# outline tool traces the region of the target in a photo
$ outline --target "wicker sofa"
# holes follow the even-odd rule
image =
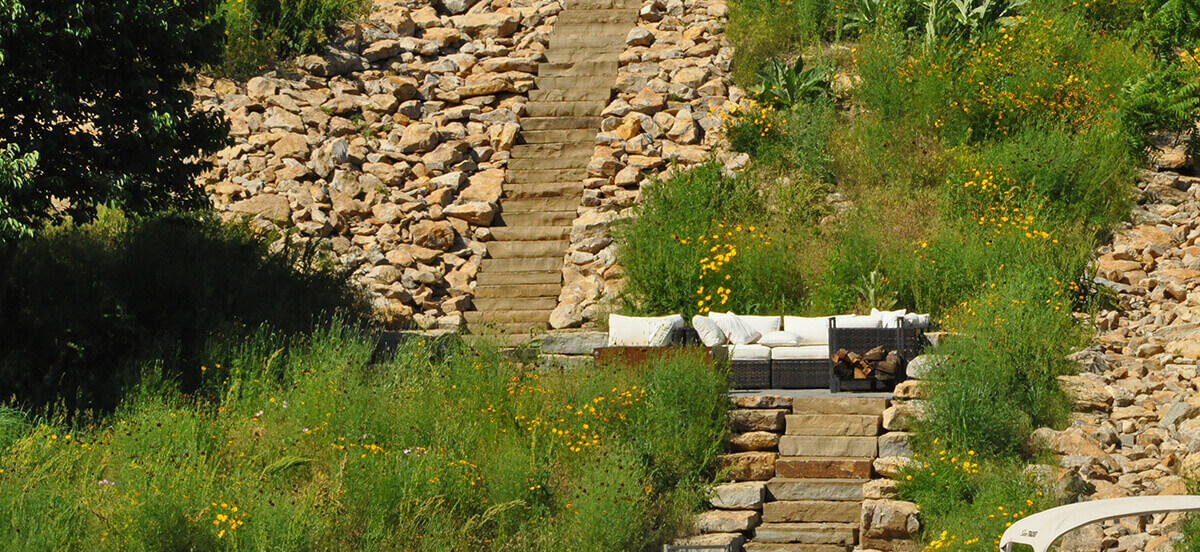
[[[922,329],[928,322],[928,315],[908,315],[902,311],[883,312],[873,311],[871,315],[847,315],[827,317],[755,316],[715,313],[693,316],[691,328],[686,328],[680,316],[640,318],[610,315],[608,346],[605,351],[597,350],[597,359],[630,355],[615,349],[635,350],[640,359],[656,348],[701,344],[709,349],[708,358],[727,358],[730,365],[730,384],[737,389],[786,389],[875,390],[874,380],[839,380],[833,372],[830,355],[840,347],[860,354],[878,345],[900,351],[906,359],[917,355],[923,339]]]

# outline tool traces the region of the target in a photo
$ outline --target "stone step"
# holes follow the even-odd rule
[[[520,122],[523,131],[536,130],[560,130],[583,129],[592,129],[593,132],[598,131],[600,123],[600,117],[596,116],[590,117],[523,117]]]
[[[776,475],[780,477],[793,478],[839,478],[866,479],[871,477],[873,459],[861,457],[780,457],[776,462]]]
[[[569,238],[572,228],[565,226],[546,226],[544,227],[493,227],[489,229],[493,239],[501,241],[517,241],[560,240]]]
[[[521,132],[520,137],[525,144],[547,144],[551,143],[572,144],[585,144],[594,145],[594,139],[597,131],[591,129],[567,129],[563,130],[549,130],[525,131]]]
[[[552,30],[556,31],[569,25],[584,25],[600,27],[614,27],[624,26],[626,34],[636,23],[638,10],[626,9],[584,10],[567,9],[560,12]]]
[[[589,117],[598,116],[604,109],[606,102],[598,100],[591,101],[534,102],[526,103],[526,114],[531,117]]]
[[[534,77],[538,89],[557,89],[561,90],[574,89],[595,89],[612,91],[615,86],[615,74],[608,76],[578,77],[554,77],[544,76]],[[525,124],[522,119],[522,128],[529,128]],[[589,125],[599,128],[598,120],[595,125]]]
[[[474,291],[475,303],[482,299],[510,298],[515,297],[558,297],[562,287],[556,283],[550,284],[525,284],[477,285]]]
[[[629,8],[638,9],[641,5],[641,0],[572,0],[566,10],[579,10],[600,9],[623,8]]]
[[[768,523],[807,522],[832,522],[855,523],[860,522],[861,512],[861,503],[850,501],[801,500],[797,501],[775,501],[763,503],[762,521]]]
[[[852,436],[875,436],[879,434],[881,420],[880,416],[874,415],[809,414],[795,414],[786,416],[786,434],[793,435]]]
[[[496,271],[481,271],[477,277],[477,289],[482,287],[503,286],[548,285],[561,286],[562,277],[561,271],[547,272]]]
[[[615,21],[630,21],[632,27],[632,22],[636,21],[638,9],[633,7],[609,8],[598,8],[571,6],[558,13],[558,22],[573,22],[578,21],[596,23]]]
[[[804,436],[785,435],[780,438],[779,449],[781,456],[810,456],[833,457],[864,457],[873,458],[877,456],[877,437]]]
[[[626,34],[589,35],[583,32],[575,33],[562,32],[561,34],[551,33],[547,52],[558,50],[584,53],[605,54],[624,51]]]
[[[859,501],[863,500],[862,486],[869,479],[829,479],[783,478],[777,477],[768,481],[767,488],[774,500],[816,500],[839,501]]]
[[[535,89],[529,91],[530,102],[553,101],[582,101],[587,100],[607,102],[611,99],[612,93],[611,88],[563,88]]]
[[[586,37],[596,37],[608,40],[618,39],[623,42],[628,33],[634,26],[633,21],[625,22],[606,22],[596,23],[577,21],[568,21],[555,24],[549,35],[552,42],[557,38],[565,40],[567,44],[574,40]],[[563,47],[562,43],[550,47]]]
[[[543,159],[553,157],[573,157],[586,156],[589,161],[595,150],[594,143],[590,142],[563,142],[532,144],[519,144],[512,147],[512,155],[513,159]]]
[[[500,334],[507,337],[500,339],[493,337],[493,341],[503,341],[518,344],[530,341],[531,337],[527,335],[523,338],[516,340],[517,335],[524,334],[541,333],[549,329],[548,314],[545,321],[523,322],[496,322],[473,319],[473,311],[464,314],[471,332],[478,334]]]
[[[557,305],[558,292],[552,296],[499,298],[475,298],[473,302],[477,310],[482,311],[524,311],[531,310],[546,311],[553,310]]]
[[[528,171],[541,170],[545,171],[567,169],[584,169],[591,159],[591,155],[584,155],[576,153],[567,155],[542,157],[538,158],[514,158],[509,160],[508,168],[513,171]]]
[[[572,225],[577,215],[576,209],[566,211],[522,212],[512,213],[506,213],[502,212],[498,216],[499,221],[508,226],[563,226]]]
[[[582,182],[576,181],[574,182],[552,182],[529,184],[507,184],[504,189],[504,198],[534,198],[555,197],[567,195],[577,197],[581,195],[584,188]]]
[[[763,542],[756,542],[752,541],[744,544],[743,549],[744,552],[851,552],[854,546],[846,545],[820,544],[781,543]]]
[[[501,202],[501,211],[505,213],[556,211],[565,211],[577,209],[580,204],[581,198],[577,196],[562,196],[558,197],[523,199],[508,199]]]
[[[623,51],[624,46],[620,44],[606,44],[591,48],[579,48],[568,45],[561,45],[558,50],[546,50],[546,61],[553,63],[571,63],[591,61],[605,61],[618,62],[620,58],[620,52]]]
[[[485,243],[490,258],[497,259],[512,259],[545,258],[557,256],[562,258],[570,244],[569,239],[559,241],[491,241]]]
[[[587,175],[586,168],[552,169],[515,169],[510,166],[507,175],[507,182],[514,184],[530,184],[557,183],[573,181],[581,182]]]
[[[468,323],[484,322],[503,323],[547,323],[550,310],[522,310],[516,311],[505,310],[501,311],[468,311],[463,313]]]
[[[755,528],[753,540],[761,542],[819,544],[830,544],[850,546],[855,545],[858,528],[858,523],[765,523]]]
[[[483,258],[480,266],[481,270],[480,274],[494,272],[525,273],[538,273],[545,272],[560,276],[563,260],[562,256],[537,259],[499,259]],[[543,282],[528,282],[532,283],[545,283]]]
[[[875,415],[880,416],[887,407],[888,399],[871,397],[795,397],[793,401],[793,413],[798,414],[836,414],[859,415]]]
[[[618,68],[618,61],[599,60],[601,61],[584,61],[561,63],[548,62],[539,64],[538,71],[538,77],[568,77],[591,76],[611,76],[615,79]]]

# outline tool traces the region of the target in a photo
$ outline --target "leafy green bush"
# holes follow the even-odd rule
[[[190,391],[198,386],[196,357],[208,340],[225,338],[267,322],[287,333],[303,331],[329,314],[361,319],[369,312],[363,300],[347,283],[345,274],[311,265],[296,250],[269,254],[264,244],[236,226],[224,226],[210,216],[170,214],[130,221],[109,210],[96,223],[52,229],[17,244],[0,281],[0,333],[9,337],[0,342],[0,395],[26,405],[45,405],[63,401],[67,409],[110,409],[118,402],[122,389],[137,382],[141,362],[157,358],[167,373]]]
[[[797,56],[791,67],[777,58],[772,57],[756,72],[757,82],[750,90],[760,101],[780,109],[789,109],[804,102],[828,97],[830,93],[830,79],[833,71],[829,65],[819,64],[805,68],[803,57]]]
[[[1033,452],[1024,447],[1033,428],[1063,424],[1072,404],[1059,387],[1056,378],[1075,369],[1064,357],[1086,343],[1086,331],[1075,323],[1070,314],[1081,295],[1079,283],[1065,279],[1041,266],[1026,264],[997,270],[990,281],[980,286],[982,293],[958,304],[944,316],[944,324],[957,334],[935,350],[949,359],[930,373],[932,393],[928,404],[926,424],[920,430],[927,435],[939,437],[959,447],[968,448],[991,457],[1012,457]]]
[[[377,354],[372,337],[336,324],[290,344],[265,332],[249,340],[228,339],[206,353],[204,368],[196,367],[205,393],[189,396],[151,378],[109,418],[74,427],[38,417],[19,421],[17,436],[10,440],[0,411],[0,532],[15,549],[131,550],[350,549],[437,551],[476,550],[653,551],[690,524],[690,516],[701,505],[725,431],[726,387],[724,372],[689,354],[636,367],[565,373],[513,363],[487,345],[450,340],[438,347],[416,336],[375,364],[368,361]]]
[[[953,447],[943,442],[931,442],[920,449],[915,458],[916,462],[903,471],[898,489],[901,498],[921,505],[922,522],[926,526],[947,529],[923,533],[923,541],[929,549],[947,549],[968,552],[994,551],[1001,535],[1012,522],[1056,505],[1050,482],[1025,470],[1024,466],[982,458],[973,450]]]
[[[619,256],[626,275],[622,300],[630,312],[652,314],[681,313],[689,316],[711,310],[761,313],[801,309],[806,303],[802,271],[792,247],[805,235],[803,230],[771,225],[759,191],[748,177],[724,177],[720,164],[710,163],[643,188],[643,201],[638,215],[618,229]]]
[[[222,71],[230,75],[243,76],[255,73],[273,65],[275,60],[299,53],[316,53],[332,36],[338,24],[365,13],[369,4],[368,0],[224,0],[218,11],[226,25],[226,48]]]

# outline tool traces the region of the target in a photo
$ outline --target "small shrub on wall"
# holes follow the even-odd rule
[[[332,36],[338,24],[365,13],[369,4],[368,0],[224,0],[219,9],[219,16],[223,18],[226,26],[226,49],[222,71],[233,76],[244,76],[259,72],[273,65],[277,59],[296,54],[317,52]]]

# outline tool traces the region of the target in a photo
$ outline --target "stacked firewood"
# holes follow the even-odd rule
[[[842,379],[867,379],[872,378],[882,381],[889,381],[902,379],[903,362],[898,352],[893,350],[888,350],[882,346],[878,346],[862,354],[840,349],[831,356],[835,375]]]

